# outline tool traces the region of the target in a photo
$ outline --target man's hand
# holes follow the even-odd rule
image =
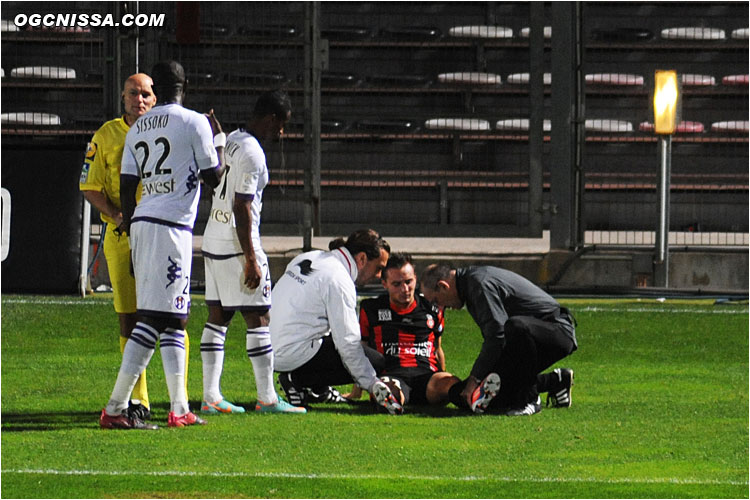
[[[261,271],[256,261],[253,257],[252,259],[246,259],[244,267],[244,276],[245,278],[244,283],[247,287],[251,289],[255,289],[259,286],[261,278]]]
[[[212,129],[212,132],[214,136],[218,134],[223,132],[222,128],[219,122],[214,113],[212,108],[209,113],[205,115],[208,119]]]

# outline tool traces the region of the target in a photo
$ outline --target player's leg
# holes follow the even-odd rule
[[[557,321],[542,321],[538,320],[531,329],[531,335],[537,345],[538,357],[537,368],[540,372],[572,353],[577,348],[573,339],[573,323],[561,323]],[[572,400],[571,394],[573,382],[573,370],[566,368],[557,368],[549,373],[537,375],[537,388],[540,393],[547,392],[547,406],[558,408],[571,406]]]
[[[227,330],[235,311],[225,309],[222,305],[222,294],[225,287],[221,286],[221,271],[225,261],[211,259],[204,256],[206,279],[206,301],[209,312],[207,320],[203,330],[201,341],[201,351],[203,378],[203,395],[201,407],[201,413],[243,413],[244,409],[225,400],[221,392],[221,379],[225,353],[224,349]]]
[[[462,380],[448,372],[434,372],[427,383],[425,391],[425,398],[428,404],[441,406],[446,405],[449,401],[449,392],[451,387]]]
[[[119,341],[121,354],[123,353],[127,341],[137,322],[135,279],[130,271],[130,247],[127,237],[123,234],[118,234],[113,224],[108,224],[104,240],[104,252],[113,291],[113,304],[118,316],[120,331]],[[132,391],[130,409],[136,416],[142,419],[150,417],[150,407],[145,370],[139,377]]]
[[[106,407],[102,412],[100,419],[100,425],[105,428],[157,428],[144,423],[138,418],[130,416],[127,411],[131,393],[138,378],[148,364],[154,352],[156,343],[160,337],[158,331],[144,322],[139,322],[134,329],[124,349],[122,361],[116,382]]]
[[[141,299],[142,282],[138,281],[138,309],[143,316],[147,310],[160,331],[160,351],[166,380],[170,397],[170,413],[168,417],[168,427],[178,427],[206,423],[191,412],[189,407],[185,382],[185,331],[190,309],[190,280],[192,265],[192,232],[185,230],[153,224],[144,224],[148,226],[155,226],[152,230],[152,237],[145,252],[135,254],[139,260],[145,256],[151,272],[151,278],[149,282],[149,302],[143,303]],[[140,263],[135,260],[137,279]]]

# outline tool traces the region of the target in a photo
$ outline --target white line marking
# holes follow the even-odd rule
[[[574,313],[585,312],[636,312],[641,313],[645,312],[662,313],[683,313],[706,314],[739,314],[748,313],[749,309],[745,308],[729,309],[682,309],[660,308],[637,307],[631,308],[616,307],[610,308],[598,306],[588,306],[580,308],[570,308]]]
[[[75,476],[145,476],[173,477],[272,478],[308,479],[323,479],[346,480],[367,479],[388,480],[401,479],[419,481],[460,481],[471,482],[475,481],[553,483],[583,483],[587,482],[611,484],[667,484],[690,485],[721,485],[744,486],[748,485],[748,481],[743,481],[685,478],[621,478],[529,477],[523,478],[484,476],[431,476],[399,475],[395,476],[367,474],[357,475],[321,473],[300,474],[292,473],[259,472],[163,471],[106,471],[84,470],[28,469],[3,469],[2,474],[29,474]]]

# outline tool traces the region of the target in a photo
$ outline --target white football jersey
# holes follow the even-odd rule
[[[192,229],[196,217],[200,192],[198,171],[212,169],[218,165],[218,158],[213,142],[213,135],[208,119],[203,115],[174,103],[155,106],[137,120],[130,129],[126,137],[122,161],[121,174],[141,177],[142,191],[141,199],[136,207],[133,219],[163,221]]]
[[[251,234],[253,248],[257,253],[261,248],[259,227],[261,214],[263,191],[269,181],[269,177],[265,154],[257,138],[242,128],[229,134],[224,152],[226,167],[223,180],[214,192],[210,215],[204,234],[202,251],[214,255],[230,255],[242,253],[236,230],[236,223],[233,211],[233,205],[236,194],[252,195],[251,212],[252,221]]]
[[[273,311],[270,321],[271,342],[274,350],[274,366],[276,371],[291,371],[301,366],[314,357],[320,348],[323,337],[330,334],[345,366],[356,382],[368,391],[376,380],[375,371],[366,356],[361,343],[361,334],[356,310],[357,302],[355,283],[358,272],[356,263],[347,249],[343,247],[332,251],[313,251],[301,254],[292,260],[272,291]]]

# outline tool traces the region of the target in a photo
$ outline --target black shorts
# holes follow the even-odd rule
[[[390,373],[384,374],[384,377],[389,377],[398,380],[401,386],[401,390],[404,396],[404,404],[408,403],[420,405],[428,405],[426,394],[427,388],[429,381],[436,372],[425,372],[415,375],[409,375],[401,373]]]

